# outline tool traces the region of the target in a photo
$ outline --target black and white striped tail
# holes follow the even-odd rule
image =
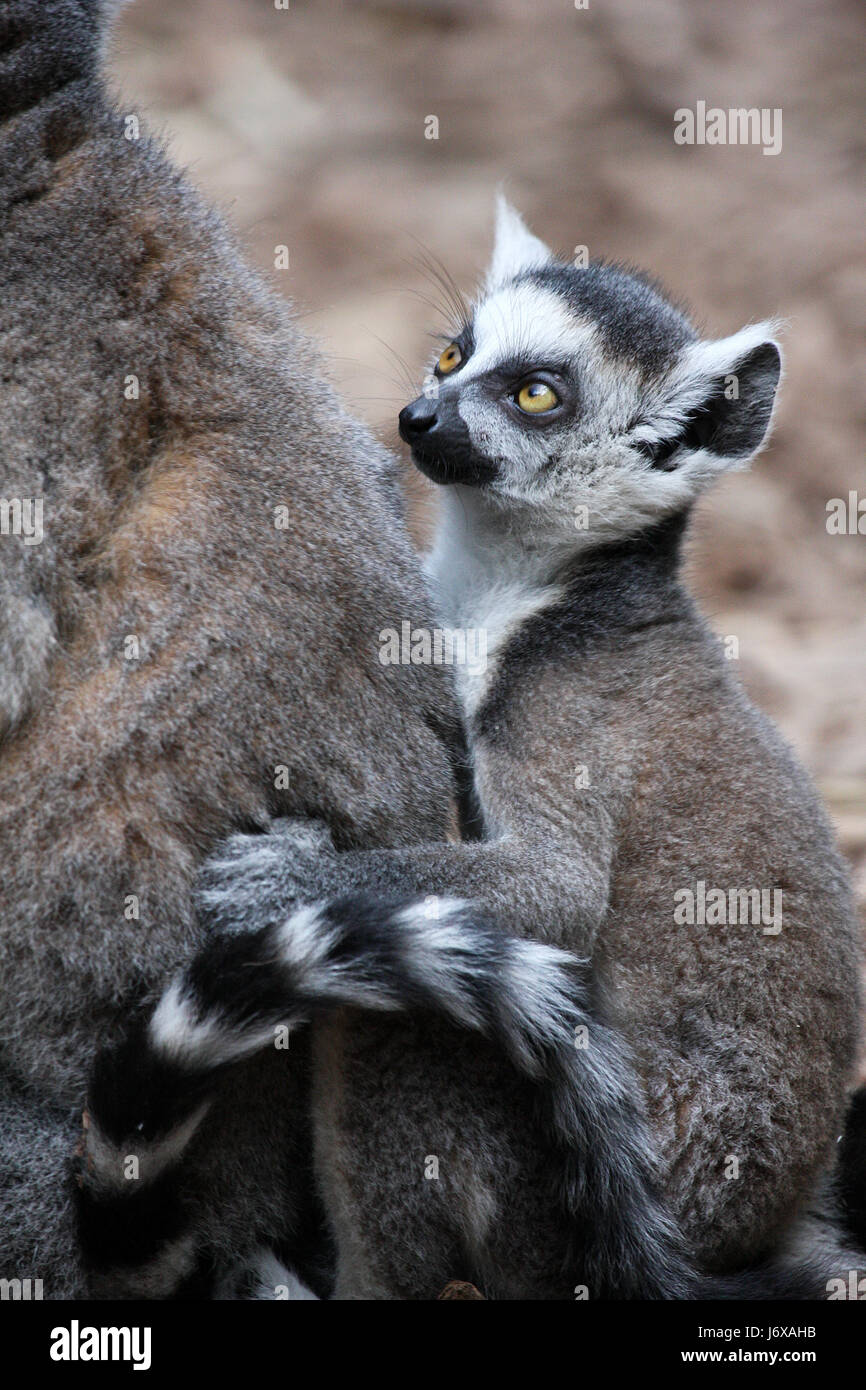
[[[228,1066],[274,1043],[279,1033],[345,1004],[382,1013],[429,1009],[498,1043],[515,1067],[537,1086],[539,1122],[560,1161],[561,1201],[574,1233],[574,1269],[593,1297],[675,1298],[688,1296],[690,1276],[675,1229],[654,1195],[651,1147],[641,1115],[638,1086],[622,1040],[586,1011],[587,978],[584,964],[561,950],[504,935],[463,902],[441,899],[386,905],[377,899],[354,896],[295,911],[285,922],[249,934],[216,938],[169,988],[151,1016],[134,1024],[124,1043],[100,1057],[92,1077],[81,1206],[82,1236],[90,1263],[107,1267],[119,1259],[117,1233],[151,1263],[167,1250],[178,1268],[192,1258],[169,1202],[170,1231],[155,1213],[165,1211],[173,1172],[207,1108],[214,1079]],[[138,1204],[148,1229],[142,1233],[130,1207]],[[130,1156],[136,1159],[137,1182],[128,1181]]]

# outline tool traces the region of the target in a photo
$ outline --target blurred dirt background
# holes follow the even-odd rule
[[[862,79],[866,10],[860,0],[596,0],[579,10],[571,0],[292,0],[285,11],[269,0],[138,0],[121,19],[114,66],[123,105],[165,132],[175,156],[225,211],[276,290],[293,298],[332,357],[333,372],[348,400],[394,443],[396,412],[413,392],[400,358],[416,381],[441,317],[426,300],[437,295],[420,264],[426,250],[443,261],[463,287],[470,290],[488,255],[494,191],[501,180],[536,232],[570,257],[576,245],[649,268],[718,336],[770,314],[786,318],[787,369],[774,442],[752,474],[728,480],[703,507],[691,549],[694,580],[719,633],[739,637],[741,675],[759,702],[776,717],[813,770],[831,807],[866,910],[866,535],[828,535],[827,499],[866,494],[864,466],[864,111]],[[680,147],[673,141],[674,111],[702,99],[710,106],[782,108],[783,148],[775,158],[754,147]],[[274,247],[289,247],[290,269],[274,270]],[[425,139],[425,117],[438,117],[439,140]]]

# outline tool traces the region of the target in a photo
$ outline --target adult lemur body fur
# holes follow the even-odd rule
[[[460,722],[449,671],[382,667],[377,633],[396,617],[431,626],[431,605],[406,530],[393,461],[364,427],[346,415],[289,311],[245,265],[226,230],[145,131],[135,140],[105,94],[99,66],[108,9],[92,0],[9,0],[0,9],[0,494],[44,500],[44,540],[28,547],[15,535],[0,539],[0,974],[0,1276],[42,1278],[47,1299],[83,1292],[70,1174],[91,1058],[143,993],[155,992],[202,938],[191,897],[200,860],[231,829],[266,825],[274,814],[319,815],[344,848],[444,840],[453,819],[453,764],[461,752]],[[306,1042],[296,1039],[291,1059],[274,1049],[222,1078],[171,1201],[153,1199],[132,1243],[120,1227],[102,1258],[135,1264],[135,1292],[163,1297],[185,1278],[199,1254],[225,1265],[266,1241],[297,1243],[310,1184]],[[274,526],[278,506],[289,509],[290,529]]]

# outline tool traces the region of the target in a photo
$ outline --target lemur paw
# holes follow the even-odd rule
[[[297,818],[283,818],[273,822],[266,832],[259,834],[236,834],[223,843],[205,863],[200,875],[195,902],[200,914],[212,927],[229,930],[257,929],[292,909],[296,902],[303,900],[310,880],[310,866],[336,851],[328,828],[323,822]]]

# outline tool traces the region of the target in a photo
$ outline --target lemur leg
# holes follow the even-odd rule
[[[813,1151],[802,1138],[804,1108],[814,1101],[807,1076],[798,1077],[783,1055],[774,1060],[767,1037],[729,1037],[726,1058],[721,1057],[726,1042],[716,1027],[714,1057],[703,1051],[685,1052],[666,1039],[649,1034],[642,1049],[650,1125],[657,1136],[665,1195],[699,1265],[712,1272],[749,1266],[771,1253],[799,1210],[806,1209],[817,1182]],[[827,1133],[833,1133],[833,1116],[826,1116]]]
[[[476,1284],[488,1298],[573,1298],[572,1281],[565,1274],[566,1244],[555,1201],[555,1173],[536,1141],[531,1096],[494,1047],[459,1033],[435,1019],[373,1020],[352,1011],[316,1033],[315,1062],[316,1165],[337,1242],[336,1299],[436,1299],[450,1279],[466,1279]],[[389,1090],[388,1075],[400,1083]]]
[[[329,1294],[333,1276],[331,1244],[314,1181],[310,1108],[309,1031],[300,1030],[288,1040],[288,1049],[275,1045],[227,1073],[197,1141],[188,1172],[183,1164],[182,1181],[192,1206],[193,1220],[200,1245],[219,1268],[230,1274],[238,1259],[259,1248],[271,1251],[321,1298]]]

